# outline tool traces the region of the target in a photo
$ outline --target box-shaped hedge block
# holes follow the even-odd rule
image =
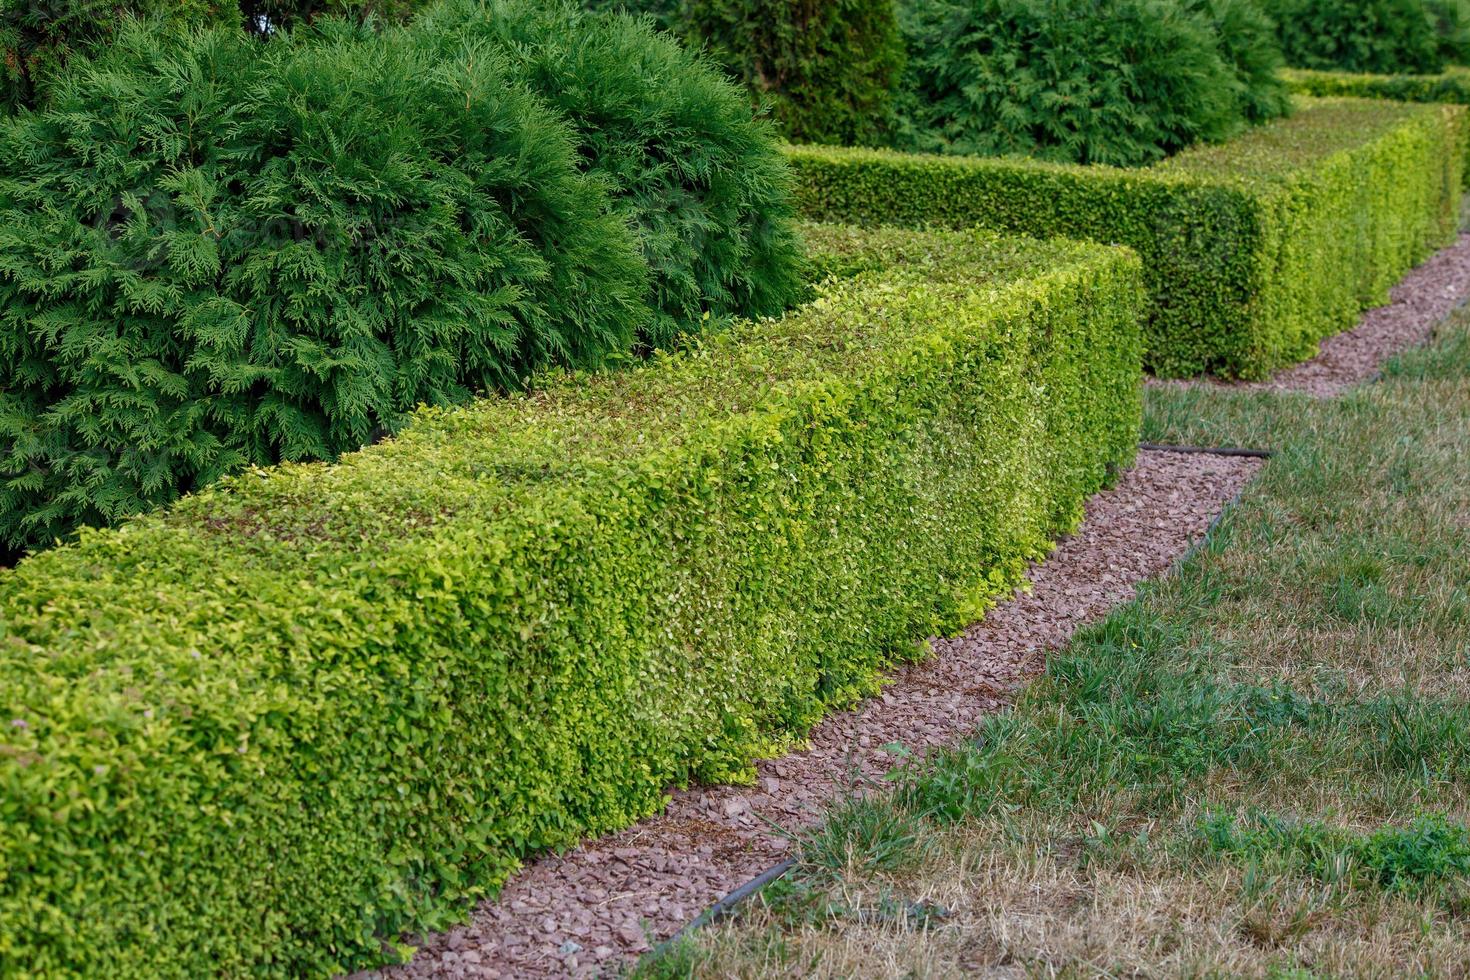
[[[1299,69],[1284,69],[1279,73],[1293,91],[1306,96],[1329,97],[1350,97],[1413,102],[1438,102],[1470,105],[1470,68],[1453,66],[1438,74],[1375,74]]]
[[[1142,257],[1150,299],[1146,328],[1146,365],[1160,376],[1189,376],[1207,372],[1253,379],[1315,354],[1320,340],[1352,325],[1361,309],[1386,302],[1389,285],[1455,234],[1460,194],[1464,114],[1458,106],[1420,106],[1353,100],[1307,100],[1292,117],[1257,128],[1226,144],[1193,148],[1150,168],[1136,169],[1055,165],[1021,159],[921,156],[880,151],[806,147],[790,148],[803,210],[813,219],[864,224],[971,226],[1043,236],[1052,234],[1130,245]]]
[[[525,854],[625,825],[661,807],[670,785],[746,774],[753,759],[798,739],[825,710],[875,689],[879,670],[979,614],[1080,518],[1084,499],[1133,455],[1140,409],[1142,280],[1136,255],[1104,245],[998,239],[989,234],[812,229],[827,276],[810,303],[781,318],[735,325],[634,370],[546,379],[534,393],[421,413],[401,435],[338,461],[252,471],[113,530],[90,532],[0,575],[0,960],[26,974],[99,976],[318,975],[378,962],[402,931],[441,926],[505,879]]]

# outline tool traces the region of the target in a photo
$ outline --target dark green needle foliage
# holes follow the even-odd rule
[[[0,108],[12,110],[35,102],[45,85],[45,80],[74,54],[90,52],[107,43],[128,14],[164,25],[238,24],[239,12],[233,0],[0,0]]]
[[[1287,84],[1278,74],[1284,62],[1274,23],[1255,0],[1186,0],[1186,5],[1205,19],[1212,29],[1222,56],[1235,72],[1234,96],[1242,114],[1249,123],[1260,123],[1289,113],[1291,97]]]
[[[289,29],[327,17],[335,17],[350,20],[356,23],[383,25],[406,22],[419,10],[428,4],[430,0],[239,0],[244,26],[256,33],[267,33],[281,29]]]
[[[614,212],[600,182],[579,174],[571,129],[513,80],[503,58],[483,44],[429,52],[403,30],[381,35],[340,23],[308,42],[282,37],[264,45],[231,28],[167,37],[132,23],[97,61],[74,59],[46,108],[0,122],[0,541],[26,546],[155,505],[247,464],[335,456],[397,428],[417,403],[457,403],[479,389],[515,386],[544,364],[594,365],[628,348],[646,319],[646,272],[633,235]]]
[[[1021,154],[1050,160],[1121,165],[1147,164],[1198,141],[1219,141],[1243,129],[1250,111],[1261,117],[1271,112],[1265,101],[1245,98],[1244,89],[1261,74],[1244,57],[1237,63],[1222,50],[1213,23],[1215,5],[1205,0],[1193,6],[1166,0],[911,0],[903,13],[910,51],[900,144],[910,149],[984,155]]]
[[[894,0],[585,0],[592,9],[626,10],[650,17],[656,25],[679,35],[691,46],[706,48],[769,109],[784,133],[794,142],[851,145],[886,145],[894,120],[894,106],[905,57]]]
[[[1287,64],[1301,68],[1392,74],[1403,73],[1437,73],[1449,65],[1470,62],[1470,4],[1463,0],[1261,0],[1265,9],[1276,21]]]
[[[794,142],[874,146],[885,141],[892,121],[894,99],[902,71],[904,52],[893,0],[699,0],[684,4],[684,28],[690,36],[704,41],[756,94],[770,103],[774,117]]]
[[[625,15],[593,14],[569,4],[536,5],[498,0],[452,0],[427,14],[416,26],[420,34],[443,46],[470,40],[492,44],[512,61],[514,72],[571,123],[584,170],[608,188],[619,212],[635,231],[651,273],[649,303],[655,312],[642,338],[647,347],[665,346],[709,313],[715,317],[773,315],[797,299],[801,288],[799,249],[794,233],[789,171],[768,122],[754,119],[746,96],[711,64],[644,22]]]

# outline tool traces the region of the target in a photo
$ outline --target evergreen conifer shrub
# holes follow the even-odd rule
[[[0,0],[0,106],[10,110],[35,102],[46,78],[60,68],[73,54],[86,54],[109,42],[120,24],[130,16],[153,21],[168,27],[217,23],[238,24],[239,11],[232,0]]]
[[[0,107],[15,108],[32,105],[42,98],[49,78],[61,69],[71,56],[93,54],[111,42],[119,26],[131,18],[146,20],[165,30],[223,25],[244,29],[258,35],[270,34],[329,16],[380,25],[405,21],[429,0],[0,0]]]
[[[1279,90],[1279,83],[1254,64],[1263,55],[1255,45],[1248,45],[1238,59],[1223,50],[1214,23],[1246,19],[1217,0],[1187,4],[1169,0],[914,0],[904,9],[904,28],[909,44],[909,64],[898,144],[905,149],[983,155],[1019,154],[1050,160],[1130,166],[1150,163],[1197,141],[1221,141],[1242,129],[1250,115],[1265,117],[1284,109],[1285,101],[1247,97],[1265,79]]]
[[[655,312],[642,337],[647,347],[665,346],[706,315],[755,317],[779,313],[797,299],[801,289],[799,244],[794,233],[789,170],[768,122],[754,119],[746,96],[711,64],[644,22],[624,15],[594,15],[566,2],[540,6],[503,0],[451,0],[425,16],[418,25],[419,33],[437,44],[489,43],[510,58],[515,74],[569,121],[577,137],[578,158],[587,173],[608,187],[618,211],[634,230],[650,270],[648,302]]]
[[[312,22],[320,18],[333,17],[351,20],[358,23],[383,25],[406,22],[419,10],[426,6],[430,0],[238,0],[246,28],[258,32],[279,29],[288,29]]]
[[[1235,73],[1234,97],[1246,122],[1259,123],[1288,114],[1291,106],[1290,87],[1278,74],[1285,63],[1274,24],[1255,0],[1186,0],[1187,6],[1201,15],[1211,27],[1221,54]]]
[[[798,142],[873,146],[885,141],[892,122],[894,100],[902,74],[904,50],[893,0],[699,0],[683,6],[687,33],[704,41],[755,92],[769,101],[773,115],[791,140]]]
[[[646,320],[646,270],[635,239],[597,179],[579,173],[572,129],[514,80],[503,56],[483,42],[430,51],[401,29],[382,36],[339,23],[322,35],[260,43],[231,28],[166,36],[131,23],[97,60],[73,60],[45,108],[0,121],[0,541],[25,546],[152,506],[248,464],[335,456],[397,428],[417,404],[457,403],[479,389],[514,386],[545,364],[596,365],[628,348]]]
[[[1451,65],[1470,62],[1470,3],[1465,0],[1260,0],[1276,23],[1287,63],[1298,68],[1391,74],[1406,73],[1436,73]]]
[[[851,145],[883,145],[889,140],[904,61],[904,45],[893,0],[585,0],[594,9],[627,10],[650,17],[657,26],[681,36],[691,46],[705,48],[767,106],[783,132],[794,142]]]

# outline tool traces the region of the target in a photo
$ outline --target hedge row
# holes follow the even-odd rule
[[[1406,74],[1383,75],[1287,69],[1281,72],[1282,78],[1293,91],[1301,95],[1323,97],[1350,97],[1380,99],[1408,102],[1470,105],[1470,68],[1452,67],[1439,74],[1425,75]],[[1467,127],[1466,158],[1467,183],[1470,183],[1470,127]]]
[[[1132,455],[1139,414],[1141,271],[1132,253],[1097,245],[998,239],[985,233],[817,230],[811,236],[831,271],[812,302],[779,319],[742,323],[631,371],[548,378],[536,393],[423,412],[403,434],[339,461],[255,470],[111,531],[95,531],[0,574],[0,961],[22,973],[101,976],[317,975],[378,962],[404,930],[439,927],[508,876],[523,854],[622,826],[661,807],[669,785],[749,774],[750,760],[796,738],[830,706],[874,690],[880,666],[921,652],[915,641],[973,618],[1081,516],[1083,499]]]
[[[1160,376],[1187,376],[1207,372],[1253,379],[1314,354],[1321,339],[1350,326],[1363,308],[1386,301],[1387,290],[1403,272],[1454,236],[1461,186],[1460,158],[1467,125],[1461,108],[1347,100],[1309,100],[1290,118],[1261,126],[1224,145],[1192,148],[1152,168],[1138,170],[1055,165],[1026,160],[905,155],[882,151],[800,147],[788,151],[797,174],[799,203],[811,219],[869,224],[972,226],[1039,235],[1062,235],[1126,244],[1141,253],[1151,301],[1146,328],[1146,365]]]
[[[1324,97],[1352,97],[1426,103],[1470,104],[1470,68],[1452,67],[1439,74],[1363,74],[1344,72],[1284,69],[1280,75],[1293,91],[1302,95]]]

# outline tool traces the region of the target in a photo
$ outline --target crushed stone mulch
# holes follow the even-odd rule
[[[806,750],[760,762],[755,785],[704,787],[675,792],[666,811],[617,834],[586,843],[565,854],[537,857],[505,886],[498,899],[481,904],[467,924],[426,938],[411,963],[359,975],[364,978],[592,976],[617,967],[680,929],[713,902],[785,857],[793,845],[775,827],[795,830],[818,821],[825,806],[843,791],[879,777],[900,761],[883,746],[897,743],[917,751],[961,741],[982,717],[1003,708],[1020,686],[1041,669],[1045,652],[1064,643],[1077,628],[1133,597],[1137,584],[1166,570],[1204,534],[1210,523],[1259,470],[1261,459],[1145,451],[1117,485],[1089,500],[1083,525],[1030,573],[1031,589],[1002,604],[957,638],[935,641],[932,657],[897,671],[879,695],[819,723]]]
[[[1252,382],[1228,382],[1217,379],[1169,380],[1150,379],[1149,384],[1168,386],[1206,385],[1244,391],[1299,392],[1318,397],[1330,397],[1375,378],[1389,357],[1429,341],[1438,325],[1470,298],[1470,234],[1462,234],[1454,245],[1444,248],[1412,270],[1391,291],[1389,304],[1365,311],[1356,327],[1323,340],[1315,358],[1282,370],[1267,380]]]

